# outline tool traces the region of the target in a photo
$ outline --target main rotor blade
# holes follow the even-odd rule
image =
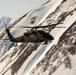
[[[14,27],[14,28],[45,28],[49,26],[34,26],[34,27],[30,27],[30,26],[21,26],[21,27]],[[49,25],[50,26],[50,25]]]
[[[57,26],[54,28],[67,28],[65,27]]]
[[[42,28],[53,27],[50,25],[46,26],[40,26],[30,27],[26,26],[18,27],[13,27],[16,28]],[[54,28],[65,28],[67,27],[57,26]]]
[[[58,24],[54,24],[43,26],[35,26],[33,27],[27,26],[15,27],[13,28],[45,28],[55,26],[59,24],[63,24],[61,23],[56,23]]]

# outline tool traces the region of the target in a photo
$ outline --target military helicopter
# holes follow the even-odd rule
[[[49,32],[46,32],[42,30],[37,30],[40,28],[50,28],[48,29],[52,28],[51,29],[55,27],[57,25],[62,23],[58,23],[56,24],[49,25],[43,26],[38,26],[30,27],[26,26],[16,27],[19,28],[33,28],[31,30],[24,33],[22,33],[24,34],[18,37],[14,38],[10,32],[11,31],[7,28],[5,28],[5,30],[8,36],[10,41],[18,43],[19,42],[25,42],[29,43],[27,42],[37,43],[44,42],[46,45],[48,41],[54,40],[54,37],[52,35],[51,36]],[[59,26],[59,28],[60,28],[60,27]]]

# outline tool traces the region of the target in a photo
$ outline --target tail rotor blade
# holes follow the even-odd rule
[[[4,40],[10,40],[8,39],[1,39]]]
[[[65,28],[67,27],[56,26],[56,28]]]

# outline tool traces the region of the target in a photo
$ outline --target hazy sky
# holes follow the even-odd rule
[[[13,18],[18,18],[22,16],[31,10],[39,6],[48,1],[49,0],[0,0],[0,17],[5,16]]]

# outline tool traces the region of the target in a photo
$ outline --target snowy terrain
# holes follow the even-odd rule
[[[50,33],[54,38],[54,40],[53,40],[47,44],[44,44],[43,46],[43,42],[41,43],[18,43],[17,46],[12,42],[8,40],[5,41],[3,40],[0,41],[0,75],[76,75],[76,63],[75,65],[76,59],[76,0],[48,0],[50,1],[41,6],[31,11],[25,16],[22,18],[21,18],[15,22],[12,22],[10,26],[11,29],[10,30],[11,34],[15,37],[17,37],[23,34],[27,30],[31,30],[29,29],[13,28],[13,27],[18,26],[37,26],[39,25],[44,26],[50,24],[50,25],[56,23],[60,22],[63,23],[56,26],[66,27],[64,28],[57,28],[51,29]],[[0,38],[4,39],[8,38],[6,34],[0,33]],[[42,30],[46,30],[44,29],[42,28]],[[11,27],[11,25],[13,26]],[[15,24],[13,25],[12,24]]]
[[[0,20],[0,30],[4,28],[6,23],[6,25],[7,25],[14,21],[15,20],[9,17],[1,17]]]

